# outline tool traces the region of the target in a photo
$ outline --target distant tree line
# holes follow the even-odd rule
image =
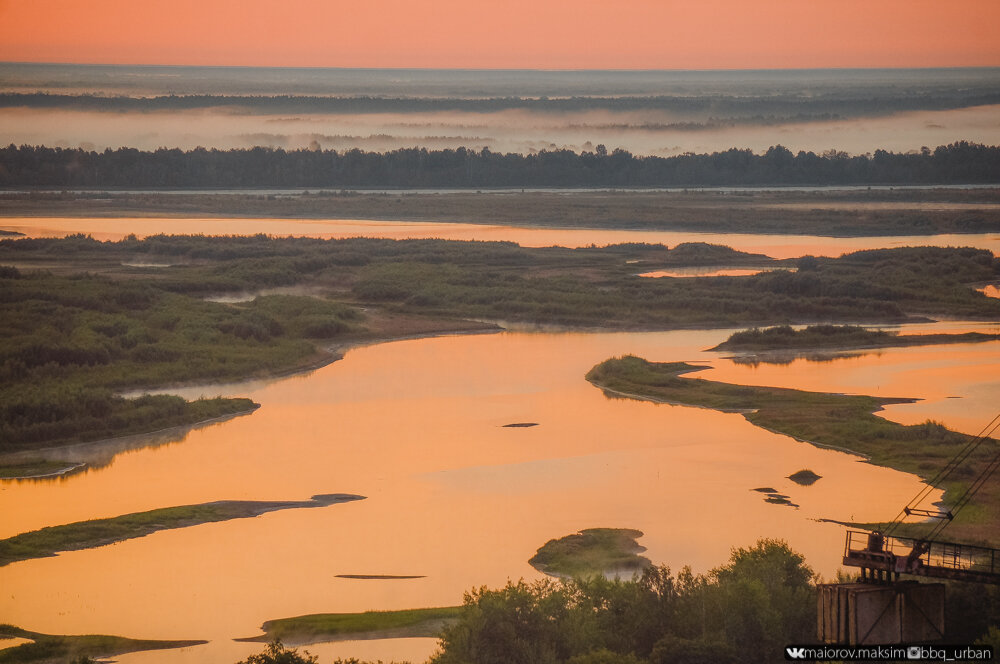
[[[42,92],[22,93],[0,93],[0,107],[55,108],[85,111],[125,112],[174,111],[197,109],[238,107],[264,113],[309,112],[335,113],[418,112],[458,111],[479,113],[518,109],[546,112],[587,111],[597,109],[615,111],[658,110],[701,117],[723,113],[738,117],[773,116],[785,119],[825,119],[863,115],[885,115],[897,112],[920,110],[941,110],[1000,104],[1000,92],[984,86],[971,86],[957,89],[916,91],[904,95],[892,88],[881,91],[865,90],[850,94],[840,90],[807,96],[802,94],[692,95],[635,95],[527,97],[514,96],[492,97],[415,97],[276,95],[163,95],[146,97],[54,94]]]
[[[336,188],[371,187],[639,187],[738,185],[1000,184],[1000,147],[961,142],[912,153],[893,153],[878,149],[873,155],[852,156],[832,150],[821,154],[801,151],[795,154],[779,144],[758,155],[745,148],[707,154],[686,154],[672,157],[636,156],[620,148],[609,152],[602,144],[593,152],[576,153],[569,150],[542,151],[534,154],[498,153],[463,148],[432,151],[414,148],[386,152],[301,150],[291,151],[262,147],[228,150],[196,148],[190,151],[163,148],[153,151],[122,148],[100,152],[39,146],[14,146],[0,149],[0,186],[197,188],[284,187]]]

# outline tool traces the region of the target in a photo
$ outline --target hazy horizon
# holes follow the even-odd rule
[[[644,70],[560,71],[524,70],[298,68],[20,64],[0,63],[0,123],[5,143],[102,150],[106,148],[272,148],[386,151],[414,147],[529,153],[545,150],[593,151],[600,144],[642,155],[671,156],[687,152],[708,153],[737,148],[761,152],[778,143],[794,151],[871,153],[879,149],[902,153],[962,141],[1000,145],[1000,68],[701,71]]]

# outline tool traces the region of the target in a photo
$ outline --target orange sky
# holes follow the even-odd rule
[[[979,66],[1000,66],[1000,0],[474,0],[0,0],[0,61],[80,62],[85,63],[351,67],[736,69],[753,68]]]

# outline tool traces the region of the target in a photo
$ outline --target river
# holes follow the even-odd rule
[[[890,406],[882,415],[906,424],[932,418],[971,434],[991,418],[1000,394],[1000,342],[893,349],[845,355],[821,364],[805,357],[786,364],[741,364],[706,349],[725,339],[733,330],[614,333],[542,332],[512,329],[502,333],[409,340],[354,348],[341,361],[307,374],[274,380],[172,390],[191,398],[204,394],[247,395],[263,405],[257,412],[129,451],[107,450],[91,470],[54,481],[0,481],[0,538],[47,526],[169,506],[229,499],[286,500],[333,492],[359,493],[368,499],[320,509],[274,512],[261,517],[167,531],[110,546],[0,567],[0,618],[28,629],[52,633],[108,633],[145,638],[208,639],[207,646],[120,656],[123,664],[231,663],[261,648],[230,639],[255,635],[264,620],[318,612],[343,612],[458,604],[468,588],[542,577],[525,562],[546,540],[595,526],[639,528],[652,561],[703,572],[725,561],[731,547],[750,545],[759,537],[783,537],[828,579],[839,566],[844,528],[817,519],[868,520],[890,519],[922,486],[916,477],[862,463],[855,456],[817,448],[753,427],[737,414],[608,398],[582,378],[591,365],[628,352],[652,359],[708,362],[704,378],[803,389],[921,398],[915,403]],[[713,242],[780,258],[919,244],[977,246],[1000,254],[1000,234],[864,238],[527,228],[472,224],[291,219],[7,218],[2,226],[40,238],[82,232],[103,239],[159,233],[182,233],[505,240],[528,246],[581,246],[628,242]],[[389,639],[309,645],[315,655],[422,661],[435,647],[434,639]],[[906,332],[997,332],[997,326],[953,321],[905,326]],[[765,485],[787,494],[798,507],[768,504],[753,489]],[[785,477],[805,467],[824,477],[811,487],[800,487]],[[410,580],[338,579],[337,574],[420,575]],[[504,428],[513,422],[538,422],[532,428]]]
[[[282,500],[333,492],[361,493],[363,501],[163,532],[102,548],[0,567],[0,617],[28,629],[52,633],[109,633],[146,638],[202,638],[212,643],[182,650],[131,654],[116,658],[124,664],[231,663],[261,648],[230,639],[256,635],[263,620],[304,614],[453,605],[472,587],[540,577],[525,561],[548,539],[595,526],[639,528],[652,561],[703,572],[726,561],[731,547],[749,545],[760,537],[783,537],[828,579],[840,564],[844,528],[816,519],[875,520],[891,518],[922,486],[914,476],[866,464],[848,454],[822,449],[753,427],[738,414],[609,398],[582,378],[589,367],[611,356],[633,353],[655,360],[708,362],[706,378],[812,389],[924,398],[921,402],[891,407],[885,416],[907,422],[933,417],[972,434],[996,413],[1000,342],[882,350],[819,364],[802,359],[787,365],[740,365],[706,349],[725,339],[732,330],[617,333],[511,332],[406,340],[351,349],[342,360],[310,373],[271,381],[186,389],[185,396],[220,393],[246,395],[263,404],[256,413],[192,431],[174,443],[120,453],[108,465],[58,480],[0,482],[0,537],[52,525],[168,506],[227,499]],[[435,647],[434,639],[392,639],[308,646],[317,655],[423,660]],[[907,331],[997,331],[989,326],[951,322],[907,327]],[[766,504],[754,487],[773,486],[800,507]],[[785,477],[806,467],[823,476],[814,486],[800,487]],[[413,580],[337,579],[338,574],[423,575]],[[538,422],[533,428],[504,428],[513,422]]]

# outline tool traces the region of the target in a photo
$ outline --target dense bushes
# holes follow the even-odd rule
[[[481,588],[467,593],[460,622],[444,631],[441,653],[430,660],[435,664],[516,664],[607,663],[611,664],[697,662],[769,662],[780,658],[784,644],[814,639],[816,605],[813,574],[801,556],[779,541],[763,540],[752,547],[734,550],[729,563],[704,575],[694,575],[688,568],[675,575],[667,568],[651,568],[635,581],[612,581],[602,577],[554,582],[511,582],[499,590]]]

